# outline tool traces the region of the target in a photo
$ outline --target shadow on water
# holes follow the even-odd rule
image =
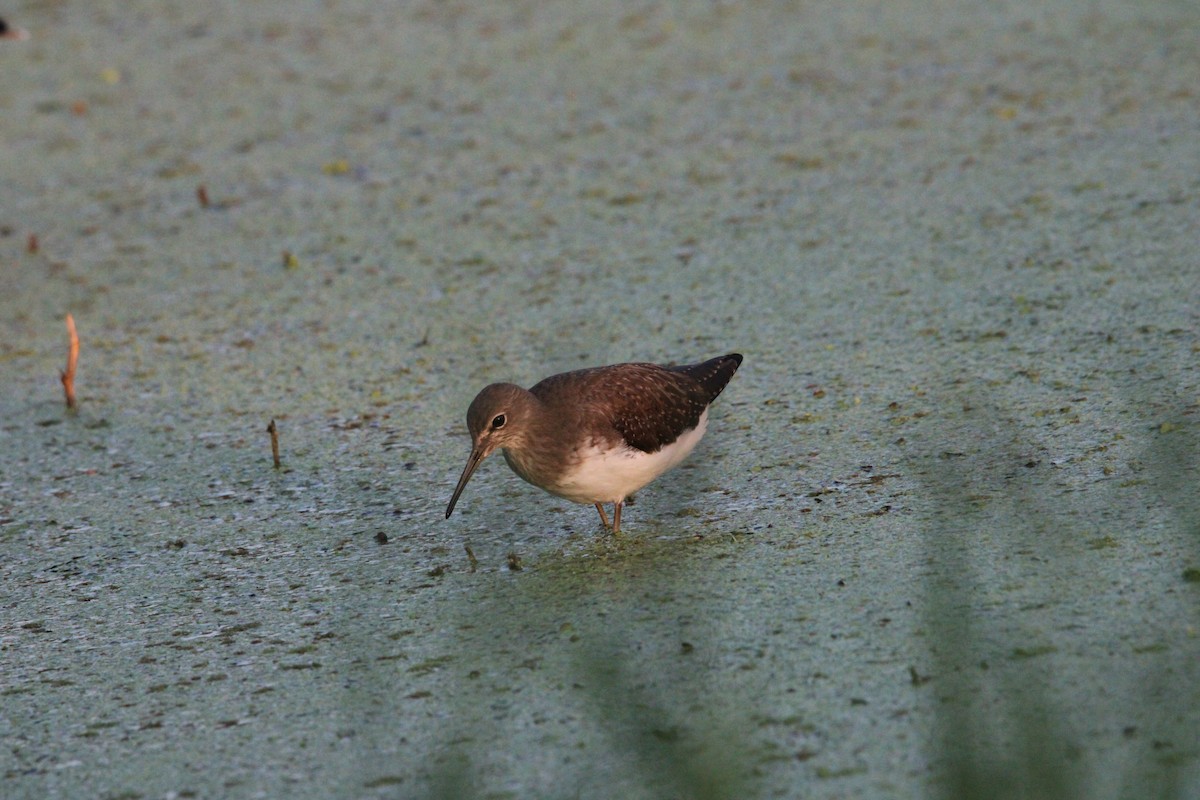
[[[719,541],[599,539],[584,553],[550,555],[474,608],[470,625],[490,631],[498,642],[537,642],[538,664],[529,668],[532,683],[571,701],[590,742],[579,755],[576,787],[557,786],[553,796],[606,796],[604,786],[623,797],[626,785],[643,788],[647,797],[683,797],[701,800],[755,796],[749,785],[750,757],[743,749],[749,722],[730,717],[728,709],[708,706],[715,687],[702,662],[690,658],[691,644],[680,641],[680,630],[646,612],[647,604],[670,602],[687,604],[690,592],[699,600],[706,588],[705,574],[740,546],[731,536]],[[468,798],[485,796],[474,776],[500,732],[491,721],[476,722],[453,731],[448,757],[429,788],[432,798]],[[707,634],[691,628],[691,637],[703,641]]]
[[[1193,712],[1172,713],[1171,699],[1190,708],[1195,692],[1177,681],[1194,672],[1198,649],[1194,642],[1147,653],[1130,697],[1121,698],[1132,708],[1160,710],[1150,731],[1127,725],[1122,738],[1146,740],[1112,764],[1085,751],[1081,719],[1090,724],[1086,708],[1069,707],[1056,697],[1055,689],[1071,678],[1055,668],[1057,645],[1026,623],[997,612],[994,584],[998,563],[1019,552],[1041,561],[1072,565],[1058,585],[1038,586],[1039,601],[1049,607],[1071,602],[1073,593],[1086,592],[1092,579],[1080,561],[1080,516],[1023,466],[1033,466],[1017,441],[1018,424],[1001,422],[1004,414],[974,399],[964,407],[980,409],[973,433],[983,439],[962,450],[984,454],[965,471],[954,462],[959,453],[929,454],[916,470],[935,509],[925,538],[930,575],[925,584],[925,610],[937,703],[934,709],[934,764],[940,796],[956,800],[1061,799],[1101,796],[1184,798],[1189,790],[1185,770],[1194,767],[1200,735]],[[1200,556],[1200,522],[1195,495],[1200,444],[1194,431],[1180,426],[1168,436],[1152,436],[1140,458],[1150,475],[1172,536],[1182,535],[1187,559]],[[1200,619],[1200,594],[1183,585],[1193,638]],[[1166,582],[1190,583],[1193,569],[1173,564]],[[1104,487],[1090,487],[1085,503],[1095,504]],[[1033,573],[1036,582],[1052,571]],[[1114,687],[1130,676],[1117,674]],[[1098,506],[1117,500],[1109,495]]]

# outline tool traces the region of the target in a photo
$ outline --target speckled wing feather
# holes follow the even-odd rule
[[[672,371],[685,374],[697,381],[707,393],[707,404],[711,404],[721,393],[740,366],[743,359],[742,354],[734,353],[696,364],[668,368]]]
[[[647,363],[631,363],[590,369],[551,377],[534,386],[530,391],[544,401],[552,405],[571,403],[578,417],[592,421],[592,438],[612,440],[619,435],[628,446],[647,453],[653,453],[674,442],[684,432],[696,427],[703,412],[720,393],[740,365],[741,356],[735,354],[714,359],[700,364],[669,368]]]

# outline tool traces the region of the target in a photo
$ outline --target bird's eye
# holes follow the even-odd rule
[[[491,426],[493,430],[502,428],[506,423],[506,417],[503,413],[494,417],[492,421]]]

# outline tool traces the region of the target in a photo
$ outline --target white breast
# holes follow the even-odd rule
[[[606,450],[594,445],[579,452],[580,462],[548,491],[578,503],[623,502],[628,496],[678,464],[693,450],[705,433],[707,421],[707,408],[701,415],[696,427],[683,433],[672,443],[653,453],[648,453],[626,446]]]

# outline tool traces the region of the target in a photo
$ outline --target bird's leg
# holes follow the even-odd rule
[[[614,518],[613,531],[614,534],[620,534],[620,529],[621,515],[624,502],[620,501],[614,504],[614,509],[613,520]]]
[[[607,529],[611,527],[609,521],[602,504],[598,502],[594,504],[601,518],[603,527]]]

